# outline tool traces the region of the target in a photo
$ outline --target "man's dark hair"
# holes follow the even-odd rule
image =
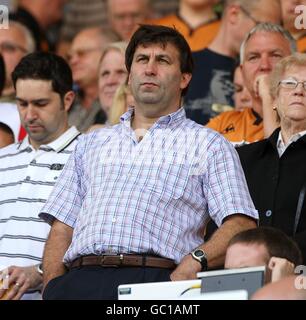
[[[1,96],[3,89],[4,89],[6,76],[5,75],[5,66],[3,57],[0,53],[0,96]]]
[[[187,42],[183,36],[176,30],[165,26],[155,25],[141,25],[138,29],[133,35],[130,41],[126,50],[125,57],[125,62],[128,72],[130,72],[132,63],[136,49],[141,45],[152,44],[160,44],[165,47],[169,42],[176,47],[179,53],[180,61],[180,68],[182,73],[192,73],[193,69],[193,60],[191,51],[189,46]],[[187,92],[187,86],[182,92],[183,97]]]
[[[265,246],[268,252],[270,257],[275,257],[284,258],[291,262],[296,266],[302,264],[302,255],[300,250],[298,246],[295,241],[288,237],[285,233],[278,229],[270,227],[258,227],[260,228],[250,229],[239,233],[232,238],[229,243],[229,246],[239,243],[252,244],[261,244]]]
[[[67,63],[63,58],[52,53],[39,52],[35,52],[27,55],[23,57],[16,67],[12,74],[12,78],[15,89],[16,89],[16,83],[18,79],[27,79],[42,80],[51,81],[53,91],[59,94],[62,100],[67,92],[72,91],[73,82],[71,69]]]

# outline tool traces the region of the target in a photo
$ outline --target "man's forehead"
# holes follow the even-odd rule
[[[47,80],[35,79],[27,78],[29,79],[18,79],[16,83],[16,87],[17,91],[21,91],[27,92],[27,88],[31,87],[35,87],[40,89],[40,91],[49,92],[53,91],[52,82],[51,80]]]
[[[260,31],[252,35],[248,41],[247,40],[245,52],[247,53],[251,51],[259,52],[262,51],[271,51],[279,49],[280,50],[290,50],[290,44],[288,40],[280,33],[276,32],[272,32]],[[259,47],[258,42],[260,42],[260,46]]]
[[[0,29],[0,39],[4,39],[9,40],[16,42],[20,42],[24,43],[26,41],[25,38],[25,37],[21,30],[13,25],[8,29]]]
[[[174,52],[174,51],[178,52],[177,48],[171,43],[146,43],[138,45],[135,51],[135,53],[144,52],[149,52],[153,50],[156,52],[165,52],[163,53],[170,52]]]

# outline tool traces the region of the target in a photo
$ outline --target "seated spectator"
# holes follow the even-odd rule
[[[270,22],[279,23],[281,19],[280,9],[278,0],[259,0],[255,1],[243,0],[226,0],[223,14],[219,31],[214,39],[207,48],[193,53],[195,65],[195,71],[192,78],[189,90],[184,101],[184,105],[187,117],[199,123],[204,125],[213,117],[229,109],[222,107],[226,105],[234,106],[232,98],[234,93],[233,76],[236,64],[236,59],[239,54],[240,46],[245,36],[253,27],[261,22]]]
[[[12,130],[9,126],[1,121],[0,122],[0,148],[2,148],[11,144],[14,143],[15,140],[13,131]],[[0,119],[2,120],[1,117]]]
[[[18,109],[23,126],[27,129],[28,136],[21,142],[10,145],[0,150],[0,242],[0,267],[6,267],[9,277],[8,286],[13,289],[7,292],[6,299],[41,299],[40,291],[41,287],[43,270],[39,265],[41,261],[45,242],[49,232],[50,227],[40,219],[37,215],[50,193],[65,164],[76,145],[79,133],[75,127],[68,128],[68,111],[72,104],[75,95],[72,89],[72,74],[68,64],[61,58],[52,54],[39,52],[30,54],[23,58],[16,67],[12,76],[17,97]],[[0,288],[0,298],[6,293],[5,288]]]
[[[175,27],[186,39],[192,51],[197,51],[207,47],[214,38],[215,37],[220,26],[220,22],[219,18],[214,10],[214,6],[219,0],[204,0],[200,1],[188,0],[180,0],[179,5],[179,9],[174,13],[156,20],[150,21],[154,24],[162,25],[170,27]]]
[[[264,139],[264,125],[269,126],[274,128],[274,119],[269,121],[263,122],[263,117],[272,117],[266,113],[264,116],[263,106],[265,105],[266,109],[271,109],[270,114],[272,112],[270,95],[268,91],[268,87],[263,83],[264,77],[267,78],[277,61],[295,51],[295,42],[288,32],[284,30],[281,26],[268,23],[258,25],[250,31],[242,45],[241,52],[241,68],[245,85],[252,98],[252,108],[247,108],[240,112],[234,111],[225,112],[210,120],[207,126],[218,131],[234,144],[237,145],[253,142]],[[261,82],[259,89],[256,85],[260,77]]]
[[[234,102],[234,106],[236,111],[242,111],[246,108],[252,108],[252,98],[248,90],[245,85],[240,66],[237,66],[234,73],[234,81],[233,79],[234,85],[234,94],[233,98]]]
[[[102,110],[102,112],[99,112],[96,118],[95,123],[105,123],[105,121],[108,117],[115,93],[117,88],[126,81],[127,77],[127,72],[125,64],[125,51],[127,46],[127,42],[116,42],[108,45],[104,50],[101,57],[99,67],[99,78],[98,82],[99,86],[99,98]]]
[[[287,29],[297,41],[297,48],[299,52],[305,53],[306,51],[306,35],[305,28],[302,23],[301,28],[297,28],[295,24],[297,21],[296,19],[298,15],[295,11],[295,8],[300,5],[302,5],[306,6],[306,0],[280,0],[282,13],[282,21],[285,29]],[[302,19],[303,23],[305,23],[305,18],[304,18]],[[304,12],[304,17],[305,17],[305,13]]]
[[[120,121],[121,116],[127,111],[129,107],[134,106],[134,98],[132,94],[128,85],[126,84],[121,84],[117,89],[113,98],[113,100],[110,108],[108,112],[107,125],[114,125],[119,123]],[[92,131],[96,129],[104,127],[106,125],[97,123],[98,124],[95,124],[89,128],[88,132]]]
[[[117,89],[113,99],[112,105],[109,112],[108,122],[112,125],[119,123],[120,119],[121,116],[127,111],[129,107],[134,106],[134,98],[127,84],[121,84]]]
[[[280,128],[276,129],[268,139],[238,148],[238,151],[253,201],[260,214],[260,226],[272,226],[281,230],[296,241],[302,252],[304,265],[306,261],[306,203],[305,199],[306,187],[306,74],[306,55],[296,53],[281,60],[274,68],[271,75],[270,86],[272,105],[279,118]]]
[[[18,21],[27,27],[30,31],[35,40],[36,50],[41,50],[46,51],[50,50],[55,51],[55,44],[49,36],[48,38],[48,32],[50,29],[50,27],[61,20],[63,12],[63,7],[66,1],[67,0],[19,0],[18,2],[17,11],[12,13],[10,16],[11,21],[14,20]]]
[[[266,266],[266,276],[265,283],[278,281],[282,278],[294,273],[294,268],[297,266],[302,264],[302,255],[297,245],[294,241],[281,231],[277,229],[266,227],[261,227],[244,231],[234,236],[230,241],[226,253],[224,268],[228,269],[261,266]]]
[[[100,109],[100,105],[98,99],[98,69],[101,53],[107,44],[118,40],[118,37],[112,30],[103,28],[88,28],[77,34],[72,43],[71,49],[68,55],[68,59],[72,70],[74,83],[78,86],[76,99],[69,113],[69,124],[77,127],[81,131],[85,131],[95,122],[95,118]]]
[[[299,286],[299,283],[305,283],[306,277],[301,275],[300,276],[292,275],[282,279],[279,281],[267,284],[263,287],[255,292],[251,299],[252,300],[306,300],[306,291],[304,286]]]
[[[90,4],[83,0],[71,0],[66,2],[65,7],[63,14],[63,21],[60,30],[60,40],[57,46],[57,54],[65,57],[69,50],[73,39],[78,33],[84,29],[94,27],[107,27],[108,20],[107,22],[106,0],[90,0]]]
[[[11,102],[15,103],[15,92],[11,78],[11,74],[14,69],[21,59],[23,57],[27,54],[33,52],[35,49],[35,45],[34,40],[29,30],[19,22],[10,21],[10,25],[9,29],[0,29],[0,53],[2,54],[4,61],[6,73],[4,89],[2,93],[2,97],[0,101]]]
[[[120,36],[121,40],[125,41],[129,41],[130,38],[139,26],[139,25],[144,23],[152,14],[152,9],[150,11],[149,0],[107,0],[107,7],[109,22],[109,24],[114,31]]]

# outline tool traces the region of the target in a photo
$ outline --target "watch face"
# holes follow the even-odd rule
[[[202,250],[196,250],[195,252],[194,250],[194,255],[197,257],[202,257],[204,255]]]

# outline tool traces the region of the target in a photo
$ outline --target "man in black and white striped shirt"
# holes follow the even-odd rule
[[[22,142],[0,149],[0,270],[6,269],[1,275],[8,274],[4,282],[11,290],[6,290],[5,286],[0,287],[0,299],[3,295],[7,299],[40,299],[39,291],[42,281],[42,270],[40,266],[45,242],[49,232],[50,226],[37,217],[41,208],[46,201],[60,173],[73,150],[80,134],[75,127],[68,128],[67,113],[74,99],[74,93],[72,89],[72,75],[69,65],[61,58],[51,53],[33,53],[23,58],[17,66],[12,75],[21,122],[28,134]]]

